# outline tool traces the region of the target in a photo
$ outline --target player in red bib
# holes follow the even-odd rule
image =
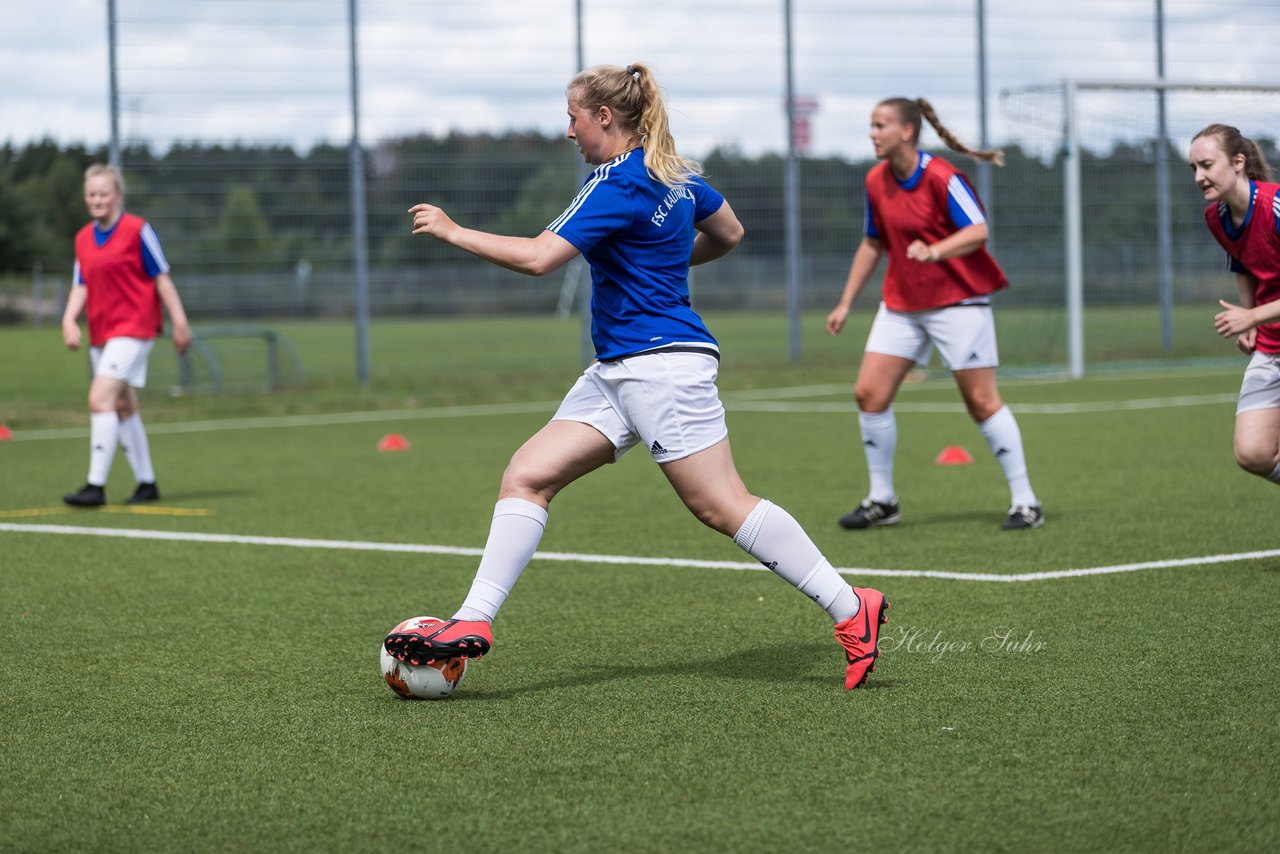
[[[1203,212],[1210,232],[1228,254],[1229,268],[1235,275],[1240,304],[1219,300],[1224,310],[1215,316],[1215,328],[1224,337],[1235,337],[1238,349],[1251,356],[1240,391],[1234,433],[1235,456],[1239,466],[1248,472],[1280,484],[1280,194],[1280,185],[1271,182],[1271,168],[1255,143],[1231,126],[1213,123],[1194,136],[1190,150],[1190,163],[1196,183],[1208,203]]]
[[[1001,151],[973,151],[958,141],[938,120],[929,102],[895,97],[879,103],[872,112],[870,136],[879,162],[867,175],[864,237],[856,252],[843,294],[827,319],[828,334],[840,334],[855,299],[867,283],[883,255],[889,256],[881,303],[868,338],[856,385],[860,429],[870,478],[868,497],[839,521],[848,530],[895,524],[902,518],[893,479],[893,460],[898,435],[891,403],[912,366],[927,363],[931,349],[936,347],[946,367],[951,370],[967,407],[1004,472],[1010,488],[1011,506],[1002,527],[1006,530],[1039,528],[1045,520],[1040,503],[1030,484],[1019,427],[1011,411],[1003,403],[996,385],[997,349],[990,295],[1008,285],[1003,273],[984,247],[988,234],[985,213],[966,177],[946,160],[917,149],[923,116],[952,150],[1002,165]]]
[[[158,500],[159,494],[135,389],[145,386],[148,358],[155,339],[163,330],[162,304],[173,322],[173,342],[179,354],[185,353],[192,341],[191,331],[156,233],[144,219],[123,212],[125,187],[118,168],[96,163],[85,172],[85,202],[94,221],[83,227],[75,238],[76,272],[61,324],[65,345],[75,351],[82,343],[78,317],[87,308],[90,354],[94,374],[88,397],[91,419],[91,453],[86,486],[63,497],[72,506],[96,506],[106,503],[105,487],[118,442],[123,447],[139,484],[128,503]]]

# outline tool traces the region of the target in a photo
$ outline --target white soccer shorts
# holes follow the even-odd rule
[[[134,388],[142,388],[146,385],[149,356],[154,344],[152,340],[122,337],[109,339],[102,347],[90,347],[91,366],[95,375],[103,375],[124,381]]]
[[[1268,354],[1255,351],[1246,367],[1239,395],[1236,414],[1256,410],[1275,408],[1280,408],[1280,354]]]
[[[900,312],[889,309],[881,302],[867,340],[865,350],[909,359],[922,366],[928,364],[931,347],[936,347],[945,366],[951,371],[995,367],[999,364],[993,311],[990,305],[959,305],[916,312]]]
[[[658,464],[679,460],[718,443],[728,435],[724,409],[717,390],[718,359],[702,353],[656,351],[611,362],[599,362],[589,366],[565,397],[552,419],[582,422],[597,429],[615,445],[615,461],[634,445],[642,443]]]

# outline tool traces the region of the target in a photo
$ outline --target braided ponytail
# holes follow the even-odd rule
[[[941,123],[931,103],[924,98],[910,99],[899,97],[884,100],[879,104],[890,106],[897,110],[903,124],[912,126],[915,130],[912,142],[918,144],[922,118],[928,121],[949,149],[981,161],[990,162],[997,166],[1004,166],[1004,152],[998,149],[986,150],[975,150],[962,143],[954,134]]]

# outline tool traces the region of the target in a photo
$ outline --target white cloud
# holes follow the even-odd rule
[[[191,139],[287,142],[304,148],[319,141],[341,142],[350,135],[346,0],[119,0],[121,133],[157,145]],[[574,0],[473,0],[468,3],[432,3],[425,0],[360,0],[361,131],[366,142],[407,134],[531,129],[559,135],[564,127],[563,87],[576,67]],[[755,153],[785,146],[782,0],[651,0],[644,4],[582,0],[586,63],[646,61],[654,66],[667,93],[677,139],[688,153],[700,156],[717,144]],[[794,0],[795,92],[820,101],[812,124],[813,154],[867,156],[866,129],[870,108],[881,98],[897,94],[930,97],[946,123],[966,141],[977,142],[974,0]],[[19,144],[49,135],[63,142],[103,143],[108,139],[106,13],[102,0],[43,0],[12,5],[0,38],[0,137]],[[989,119],[993,140],[1031,132],[1004,116],[998,95],[1003,88],[1075,77],[1154,77],[1151,4],[1072,0],[1052,5],[1010,0],[987,0]],[[1271,0],[1166,0],[1166,64],[1169,77],[1197,79],[1280,80],[1280,19]]]

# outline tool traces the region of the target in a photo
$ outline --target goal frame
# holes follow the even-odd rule
[[[1001,98],[1023,94],[1060,91],[1063,99],[1064,183],[1064,232],[1066,267],[1066,294],[1068,368],[1071,378],[1080,378],[1085,374],[1082,204],[1080,157],[1076,103],[1080,92],[1106,90],[1129,91],[1149,90],[1160,95],[1157,126],[1153,135],[1157,142],[1157,218],[1161,248],[1160,293],[1162,321],[1166,349],[1171,348],[1172,272],[1169,266],[1171,238],[1167,175],[1167,131],[1164,125],[1164,94],[1170,90],[1201,91],[1274,92],[1280,95],[1280,82],[1264,83],[1248,83],[1225,81],[1197,81],[1159,78],[1145,79],[1065,78],[1056,82],[1006,89]]]

